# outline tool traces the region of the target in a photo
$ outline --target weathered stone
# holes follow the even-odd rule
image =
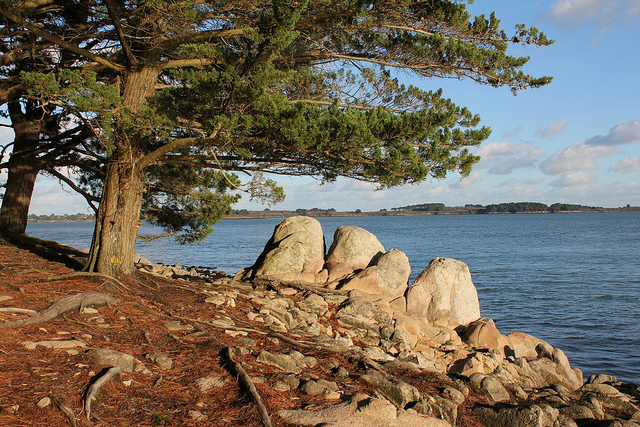
[[[493,376],[487,376],[481,381],[480,388],[484,394],[486,396],[495,402],[498,402],[510,400],[510,396],[508,392],[499,380]]]
[[[439,396],[428,396],[420,400],[412,409],[416,410],[418,413],[439,419],[446,420],[450,426],[456,426],[457,414],[457,410],[458,408],[456,404],[446,399]]]
[[[172,368],[173,362],[171,358],[167,354],[158,352],[155,352],[148,355],[148,358],[158,365],[162,370],[168,370]]]
[[[189,417],[195,421],[201,421],[207,419],[207,416],[202,413],[202,412],[195,410],[189,410]]]
[[[588,407],[581,405],[575,404],[561,409],[562,414],[570,418],[575,419],[596,419],[593,413]]]
[[[328,304],[326,300],[321,296],[314,293],[310,293],[304,300],[299,302],[298,305],[299,308],[304,311],[316,314],[318,316],[323,316],[327,313],[328,309]]]
[[[295,216],[286,219],[277,224],[273,234],[255,264],[243,274],[243,279],[251,279],[257,277],[270,278],[285,281],[296,281],[308,283],[323,283],[326,279],[326,273],[322,273],[324,261],[325,249],[324,238],[321,225],[316,219],[305,216]]]
[[[336,319],[340,325],[356,328],[366,331],[371,336],[379,337],[381,327],[392,327],[392,318],[391,314],[378,308],[371,302],[358,298],[350,297],[340,310],[336,313]]]
[[[164,322],[164,327],[168,330],[173,332],[184,331],[190,331],[194,329],[192,325],[187,324],[183,324],[179,322],[166,322],[165,324]]]
[[[301,390],[308,395],[313,396],[319,395],[320,394],[324,392],[325,388],[320,385],[315,381],[311,380],[308,380],[303,383],[300,387]]]
[[[505,356],[517,358],[524,357],[534,358],[538,357],[538,353],[536,351],[536,347],[541,344],[545,344],[546,343],[542,340],[522,332],[512,332],[505,336],[508,342],[509,349],[505,351]]]
[[[616,396],[620,392],[614,387],[607,384],[601,383],[591,384],[585,384],[578,390],[582,392],[587,392],[594,393],[600,395]]]
[[[357,289],[370,294],[379,294],[393,297],[393,299],[403,296],[407,288],[411,270],[408,257],[402,252],[396,249],[391,249],[376,260],[373,265],[369,266],[341,286],[340,289],[345,290],[352,290]]]
[[[462,339],[465,342],[470,346],[474,348],[483,347],[492,347],[498,349],[504,357],[505,354],[505,349],[509,344],[507,338],[500,333],[496,327],[492,319],[488,318],[482,318],[470,323]]]
[[[460,405],[464,403],[465,399],[465,395],[462,392],[455,388],[451,387],[446,387],[443,392],[443,396],[449,400],[455,403]]]
[[[451,427],[447,421],[423,416],[418,414],[414,411],[405,411],[397,410],[395,406],[384,400],[372,398],[361,393],[344,402],[314,410],[281,410],[278,415],[291,424],[306,426],[341,427]]]
[[[289,373],[300,373],[302,370],[296,361],[291,355],[279,354],[273,354],[265,350],[264,350],[258,355],[257,360],[258,362],[277,367],[282,370]]]
[[[287,392],[291,390],[291,388],[288,384],[283,381],[277,380],[279,381],[274,382],[272,388],[277,391]]]
[[[361,377],[361,379],[367,382],[399,408],[405,408],[407,404],[419,401],[421,397],[419,391],[414,387],[403,381],[394,379],[390,380],[385,379],[378,371],[371,371]]]
[[[226,382],[223,378],[215,376],[209,376],[211,377],[206,377],[198,379],[196,383],[200,392],[204,393],[214,388],[219,388],[224,386]]]
[[[50,405],[51,403],[51,399],[48,397],[43,397],[37,402],[37,406],[42,409]]]
[[[100,364],[119,367],[125,371],[132,372],[135,359],[134,356],[116,350],[104,349],[99,348],[88,351],[86,355],[96,360],[96,362]]]
[[[385,250],[383,246],[373,234],[359,227],[351,226],[343,226],[337,228],[334,234],[333,242],[328,252],[325,267],[328,271],[329,275],[327,281],[332,282],[341,279],[357,270],[361,270],[370,265],[375,258],[383,254]]]
[[[553,427],[553,421],[549,422],[548,416],[538,405],[530,405],[532,406],[504,408],[478,406],[474,408],[474,412],[483,426],[484,427]]]
[[[471,276],[467,265],[460,261],[446,258],[435,258],[430,263],[428,267],[417,277],[412,286],[408,288],[406,295],[407,307],[407,312],[421,315],[433,324],[455,328],[461,325],[466,325],[480,317],[480,311],[476,288],[472,283]]]
[[[618,379],[614,376],[603,374],[595,374],[597,375],[592,375],[587,379],[586,384],[591,384],[612,383],[616,383]]]

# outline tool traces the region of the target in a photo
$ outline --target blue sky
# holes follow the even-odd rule
[[[426,89],[444,88],[444,94],[458,105],[467,107],[482,118],[481,124],[492,128],[492,135],[476,151],[483,158],[466,180],[455,174],[445,179],[376,192],[370,184],[349,180],[340,180],[334,184],[321,186],[311,179],[277,177],[287,196],[286,200],[271,209],[322,208],[369,211],[421,203],[442,203],[451,206],[473,203],[485,204],[515,201],[560,202],[610,207],[640,204],[640,82],[637,76],[640,71],[640,49],[636,46],[640,35],[640,0],[548,0],[528,2],[477,0],[467,8],[475,15],[495,11],[508,35],[516,24],[535,26],[557,42],[549,47],[511,46],[509,54],[531,56],[524,72],[537,76],[550,74],[555,79],[549,86],[512,95],[508,88],[492,88],[465,81],[436,79],[430,80],[407,80],[407,83]],[[84,199],[72,194],[53,180],[39,178],[30,211],[36,214],[86,212]],[[260,210],[266,207],[245,199],[235,207]],[[0,141],[12,138],[6,128],[0,128]]]

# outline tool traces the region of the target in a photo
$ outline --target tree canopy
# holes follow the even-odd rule
[[[521,70],[530,58],[507,55],[507,45],[517,43],[547,45],[553,42],[536,29],[520,25],[508,36],[494,15],[471,18],[462,1],[404,0],[348,2],[333,0],[258,0],[205,2],[200,0],[100,1],[0,0],[0,14],[7,30],[29,34],[33,43],[22,42],[14,51],[41,57],[64,55],[73,59],[52,70],[23,70],[15,81],[35,99],[62,109],[90,131],[85,155],[102,161],[98,175],[86,176],[84,184],[101,198],[88,268],[108,273],[131,271],[133,248],[141,209],[186,241],[200,240],[211,231],[211,225],[227,213],[238,196],[228,190],[243,189],[253,197],[274,201],[282,200],[282,190],[265,174],[308,175],[327,183],[341,176],[377,183],[381,188],[443,177],[454,170],[466,176],[477,159],[468,150],[487,138],[491,129],[479,126],[479,116],[445,98],[441,90],[427,91],[402,84],[398,73],[417,78],[466,78],[485,85],[509,87],[513,92],[550,83],[551,77],[531,77]],[[53,13],[72,6],[75,14]]]

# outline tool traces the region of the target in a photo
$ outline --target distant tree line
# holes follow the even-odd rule
[[[400,211],[404,210],[419,211],[442,212],[445,210],[446,206],[442,203],[429,203],[425,204],[420,204],[401,207],[392,208],[392,211]]]
[[[421,212],[444,213],[490,214],[493,213],[512,213],[553,212],[592,211],[604,210],[600,207],[561,203],[555,203],[549,206],[543,203],[535,202],[508,202],[510,203],[491,204],[484,206],[480,204],[466,204],[464,208],[458,207],[448,207],[441,203],[435,203],[419,204],[393,208],[392,211],[408,211]]]
[[[31,222],[62,222],[85,221],[95,221],[95,215],[82,213],[72,214],[57,215],[53,213],[49,215],[40,215],[30,214],[27,219]]]

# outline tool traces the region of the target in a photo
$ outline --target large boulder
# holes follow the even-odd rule
[[[328,252],[325,267],[328,271],[328,282],[333,282],[342,279],[357,270],[362,270],[369,266],[375,259],[385,253],[384,247],[373,234],[359,227],[351,226],[340,226],[335,232],[333,242]]]
[[[391,249],[376,260],[374,264],[357,273],[356,276],[346,282],[340,289],[345,290],[352,290],[356,289],[367,293],[383,295],[395,298],[403,296],[406,291],[411,271],[409,260],[405,253],[396,249]]]
[[[463,325],[467,325],[471,322],[480,318],[480,308],[476,289],[473,284],[468,266],[463,262],[452,259],[439,257],[432,260],[429,265],[416,279],[406,294],[407,312],[421,315],[434,324],[454,328]]]
[[[323,270],[325,250],[325,243],[321,225],[316,219],[305,216],[296,216],[285,219],[276,225],[274,232],[254,266],[247,270],[239,273],[241,279],[265,278],[286,281],[296,281],[310,283],[322,283],[326,281],[326,274]]]

